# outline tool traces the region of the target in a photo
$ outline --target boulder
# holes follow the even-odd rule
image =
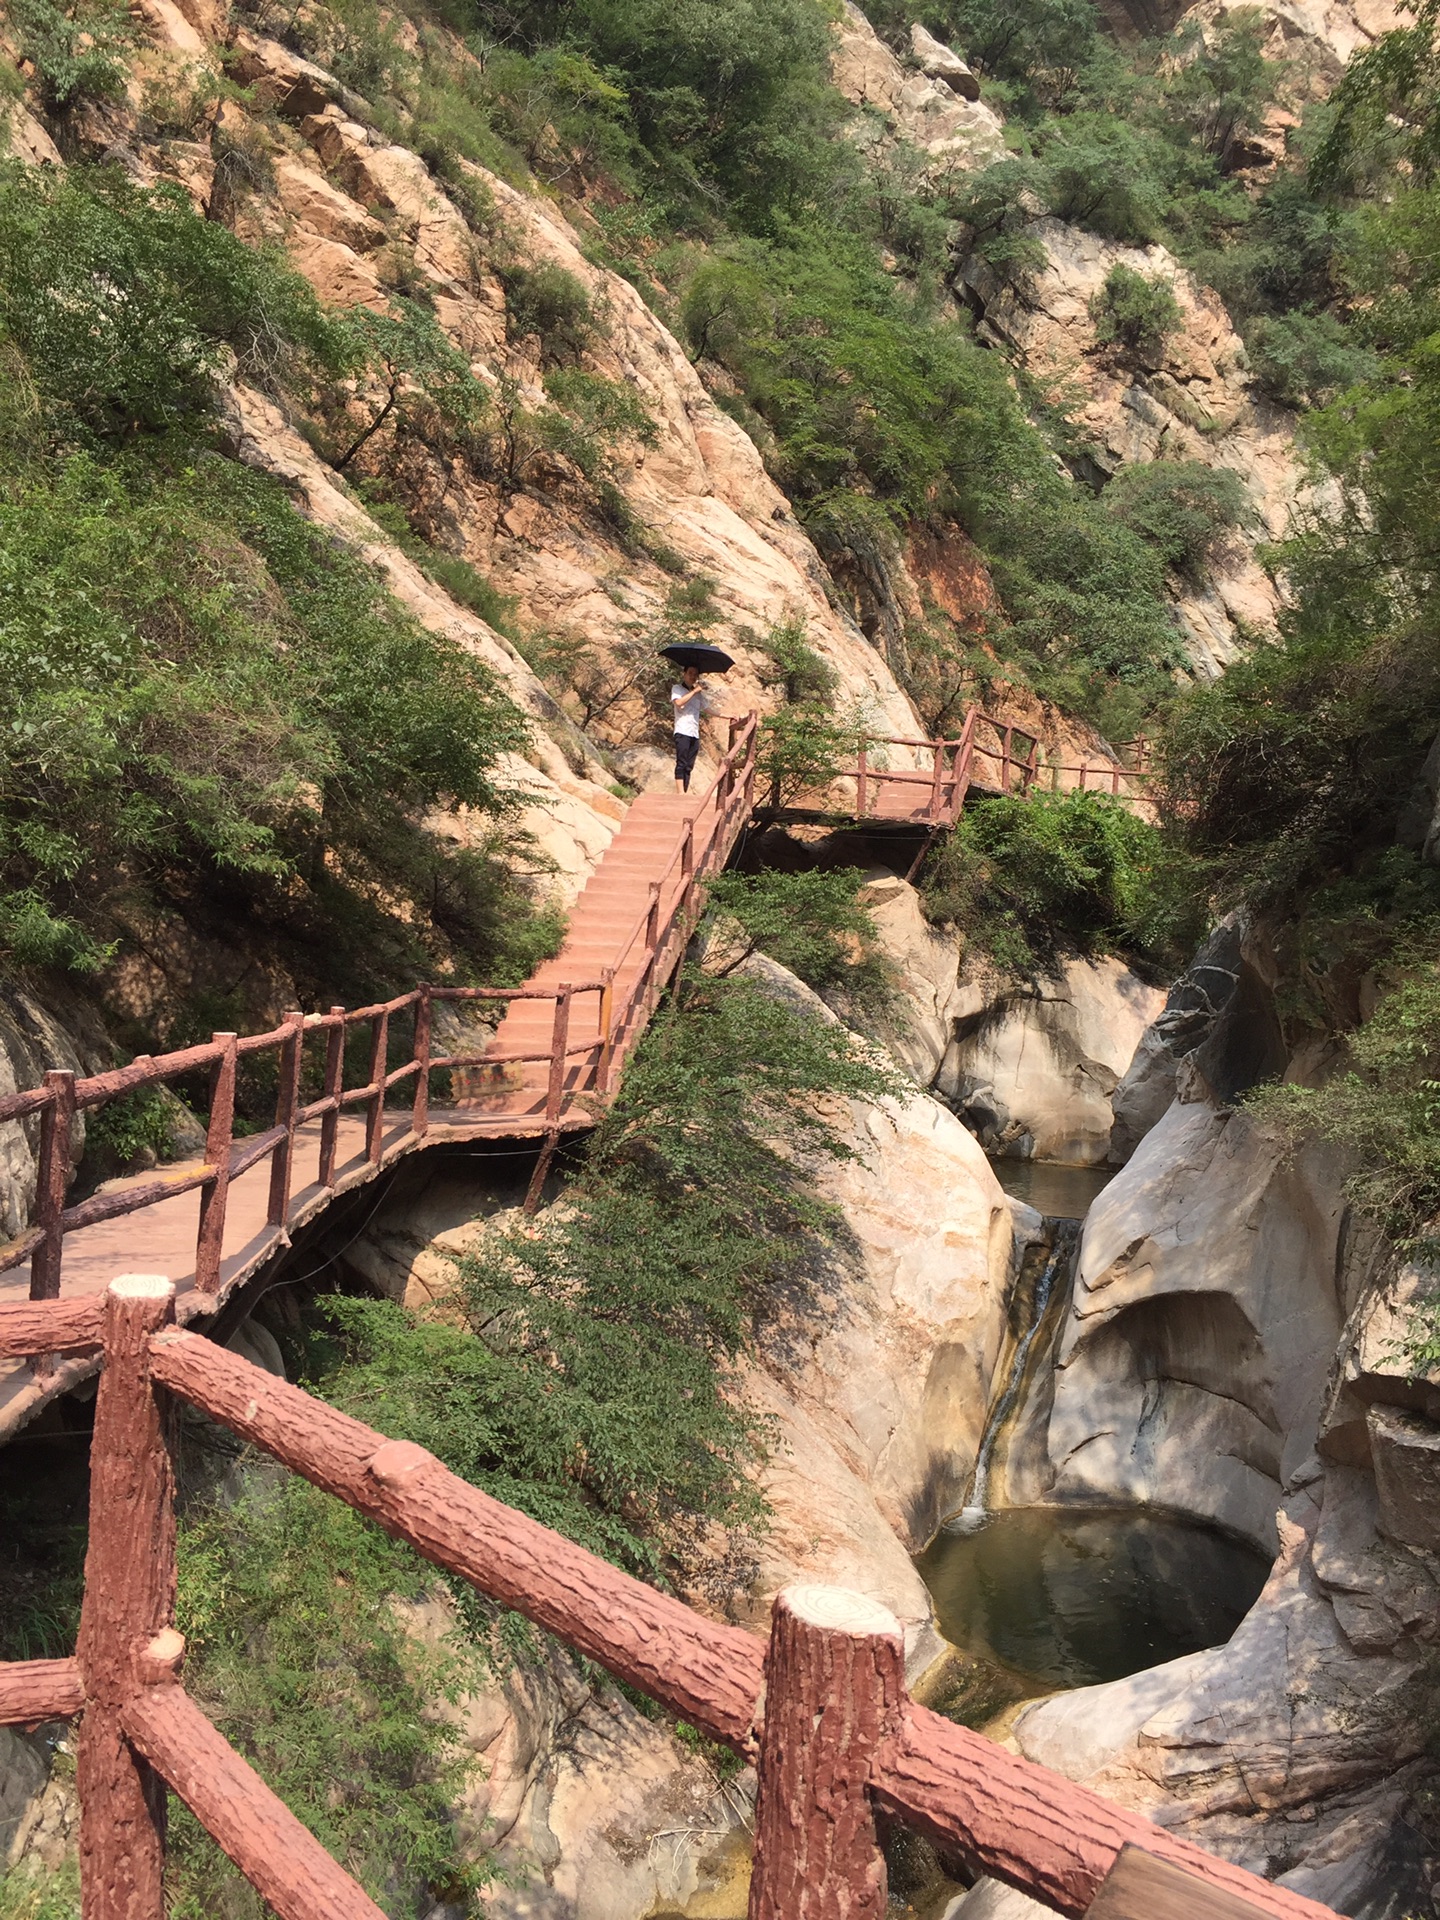
[[[1368,1423],[1379,1508],[1380,1531],[1395,1543],[1440,1552],[1440,1428],[1415,1414],[1388,1406],[1371,1407]]]
[[[1075,1779],[1242,1865],[1324,1899],[1326,1889],[1346,1884],[1349,1897],[1361,1886],[1385,1905],[1349,1904],[1349,1912],[1386,1911],[1391,1897],[1415,1899],[1414,1860],[1407,1885],[1395,1872],[1396,1842],[1412,1764],[1424,1741],[1424,1728],[1409,1707],[1415,1656],[1360,1654],[1348,1642],[1315,1579],[1308,1550],[1317,1512],[1307,1492],[1291,1500],[1279,1523],[1281,1552],[1265,1590],[1228,1645],[1113,1682],[1044,1700],[1022,1710],[1014,1725],[1014,1744],[1025,1756]]]
[[[948,46],[929,33],[924,26],[917,22],[912,24],[910,34],[912,54],[922,73],[933,79],[942,81],[968,102],[980,99],[980,82],[963,59]]]
[[[919,71],[907,70],[879,37],[859,7],[846,0],[832,30],[831,78],[839,93],[866,113],[849,130],[856,145],[877,159],[886,159],[902,144],[920,151],[931,179],[988,165],[1005,154],[1003,123],[979,98],[979,85],[958,55],[917,26],[911,33]],[[931,65],[944,65],[944,73],[932,73]]]
[[[1311,1452],[1343,1316],[1335,1281],[1345,1207],[1332,1151],[1315,1146],[1296,1153],[1247,1115],[1176,1102],[1093,1205],[1086,1221],[1069,1313],[1062,1336],[1048,1435],[1052,1498],[1099,1502],[1146,1502],[1212,1520],[1265,1546],[1273,1546],[1273,1516],[1284,1482]]]
[[[1115,958],[1066,960],[1056,976],[1028,988],[999,987],[978,968],[968,971],[950,1005],[953,1037],[936,1076],[936,1086],[992,1151],[1030,1158],[1096,1165],[1108,1158],[1114,1117],[1112,1100],[1145,1033],[1163,1006],[1163,995]]]
[[[1243,916],[1231,915],[1217,927],[1165,998],[1165,1003],[1141,1037],[1112,1097],[1113,1121],[1107,1157],[1113,1164],[1124,1164],[1181,1090],[1185,1099],[1208,1098],[1216,1104],[1226,1105],[1264,1078],[1279,1077],[1288,1060],[1266,973],[1268,956],[1258,950]]]

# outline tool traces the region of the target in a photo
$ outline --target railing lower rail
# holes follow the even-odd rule
[[[174,1328],[174,1284],[133,1274],[116,1279],[81,1327],[68,1305],[0,1305],[0,1352],[55,1351],[82,1331],[105,1348],[92,1449],[90,1532],[77,1657],[0,1666],[0,1722],[22,1723],[83,1713],[78,1740],[81,1869],[85,1920],[163,1920],[164,1785],[176,1791],[283,1920],[376,1920],[380,1912],[222,1737],[179,1686],[185,1642],[174,1627],[175,1529],[165,1398],[174,1394],[378,1523],[489,1597],[518,1611],[759,1767],[751,1920],[883,1920],[887,1888],[876,1815],[898,1818],[1064,1915],[1084,1915],[1129,1848],[1180,1871],[1197,1916],[1333,1920],[1329,1910],[1263,1880],[938,1716],[905,1695],[901,1631],[885,1609],[834,1589],[789,1588],[777,1598],[769,1646],[746,1631],[716,1623],[602,1561],[462,1480],[416,1444],[392,1440],[203,1338]]]

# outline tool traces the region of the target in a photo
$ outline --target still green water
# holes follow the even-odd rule
[[[1003,1190],[1048,1216],[1065,1219],[1082,1219],[1095,1199],[1117,1172],[1116,1168],[993,1156],[989,1162]]]
[[[935,1602],[941,1630],[954,1644],[977,1657],[1032,1677],[1048,1688],[1070,1688],[1116,1679],[1158,1663],[1226,1642],[1260,1592],[1270,1564],[1258,1550],[1200,1524],[1138,1510],[1078,1511],[1039,1508],[999,1510],[971,1533],[941,1533],[916,1561]]]

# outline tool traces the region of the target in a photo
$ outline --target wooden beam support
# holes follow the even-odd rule
[[[868,1778],[875,1749],[898,1730],[905,1697],[903,1633],[892,1612],[858,1594],[829,1586],[797,1585],[783,1590],[775,1600],[765,1670],[765,1701],[748,1920],[884,1920],[887,1906],[886,1870],[868,1790]]]
[[[382,1912],[220,1734],[181,1687],[160,1685],[136,1692],[124,1713],[125,1731],[134,1747],[187,1805],[281,1920],[386,1920]]]
[[[105,1299],[104,1366],[99,1386],[92,1448],[89,1535],[77,1656],[87,1701],[77,1743],[77,1782],[81,1805],[80,1852],[83,1920],[164,1920],[163,1878],[166,1804],[163,1784],[125,1740],[120,1712],[137,1685],[137,1658],[172,1619],[175,1594],[175,1542],[172,1471],[162,1409],[150,1378],[151,1334],[174,1318],[174,1283],[154,1275],[124,1275],[112,1282]]]
[[[0,1725],[34,1725],[46,1720],[68,1718],[79,1712],[84,1703],[84,1692],[78,1662],[72,1658],[0,1663]]]

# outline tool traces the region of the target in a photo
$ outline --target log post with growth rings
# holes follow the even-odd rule
[[[884,1920],[887,1901],[886,1870],[868,1790],[871,1756],[899,1727],[905,1702],[903,1633],[894,1615],[878,1603],[849,1590],[813,1585],[788,1586],[775,1599],[765,1670],[764,1713],[749,1920]]]
[[[162,1920],[166,1793],[163,1782],[129,1745],[121,1728],[124,1705],[137,1688],[161,1678],[149,1650],[171,1624],[175,1597],[175,1538],[172,1470],[162,1406],[150,1378],[150,1337],[174,1318],[174,1284],[160,1275],[121,1275],[109,1285],[104,1311],[104,1365],[98,1390],[92,1453],[89,1534],[77,1655],[87,1699],[76,1750],[81,1811],[80,1850],[83,1920]]]

